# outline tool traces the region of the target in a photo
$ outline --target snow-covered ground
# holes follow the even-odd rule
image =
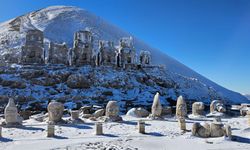
[[[63,149],[67,150],[82,149],[107,149],[118,150],[123,149],[132,150],[136,149],[143,150],[168,150],[166,149],[175,150],[177,149],[182,150],[184,149],[189,150],[233,150],[237,149],[244,150],[250,150],[250,128],[247,124],[247,118],[245,117],[222,119],[223,123],[231,125],[234,140],[230,141],[223,137],[217,138],[200,138],[192,136],[190,132],[183,133],[179,130],[178,125],[174,118],[167,118],[163,121],[151,120],[146,121],[146,134],[141,134],[137,132],[137,120],[140,118],[134,118],[126,116],[123,116],[124,122],[118,123],[104,123],[103,125],[104,135],[97,136],[94,134],[95,128],[94,122],[86,120],[84,124],[78,125],[66,125],[56,126],[56,137],[52,138],[46,137],[46,124],[32,120],[31,119],[24,122],[24,126],[20,128],[3,128],[2,134],[4,138],[0,138],[0,149],[5,150],[25,150],[34,149],[38,150],[53,149]],[[190,130],[194,121],[190,120],[187,120],[187,129]]]

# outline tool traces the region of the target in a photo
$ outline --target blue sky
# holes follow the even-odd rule
[[[69,5],[81,7],[103,18],[109,22],[116,25],[141,39],[150,45],[161,50],[199,73],[221,85],[229,89],[243,93],[250,93],[250,1],[248,0],[157,0],[7,0],[0,0],[0,22],[19,16],[28,12],[52,5]]]

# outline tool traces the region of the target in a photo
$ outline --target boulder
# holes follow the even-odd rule
[[[105,111],[104,109],[101,109],[97,110],[93,113],[94,117],[98,118],[104,115]]]
[[[73,89],[84,88],[90,88],[91,84],[90,80],[83,75],[81,74],[73,74],[69,76],[66,82],[67,86]]]
[[[142,118],[140,117],[147,117],[150,113],[145,109],[140,107],[138,108],[132,108],[128,111],[126,115],[134,117]]]

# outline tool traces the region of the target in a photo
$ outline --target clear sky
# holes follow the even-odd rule
[[[158,48],[199,73],[221,85],[229,89],[243,93],[250,93],[250,0],[159,0],[0,0],[0,22],[19,16],[28,12],[52,5],[66,5],[77,6],[85,9],[103,18],[109,22],[118,26],[126,31],[131,33],[153,47]]]

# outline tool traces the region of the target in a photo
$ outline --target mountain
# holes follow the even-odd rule
[[[66,42],[69,47],[72,47],[73,43],[73,36],[74,32],[87,28],[89,30],[94,34],[95,44],[96,46],[98,40],[110,40],[117,43],[120,38],[133,35],[124,31],[113,25],[108,23],[99,17],[87,11],[80,8],[69,6],[52,6],[47,8],[28,13],[0,24],[0,62],[3,63],[10,60],[14,61],[20,58],[21,47],[24,43],[25,39],[25,32],[30,29],[38,29],[44,32],[45,40],[45,44],[48,45],[49,41],[52,41],[60,43]],[[157,49],[151,47],[134,36],[134,41],[136,50],[147,50],[151,52],[153,64],[164,65],[166,66],[166,70],[172,74],[175,78],[173,80],[181,85],[184,85],[184,78],[191,87],[187,87],[179,90],[179,94],[185,94],[188,99],[197,99],[202,100],[211,98],[210,91],[216,91],[216,97],[224,100],[230,103],[237,103],[248,102],[247,98],[236,92],[227,89],[213,82],[194,71]],[[202,88],[194,88],[197,86],[191,86],[197,84],[202,85],[206,90]]]
[[[250,99],[250,94],[246,94],[244,95],[249,101]]]

